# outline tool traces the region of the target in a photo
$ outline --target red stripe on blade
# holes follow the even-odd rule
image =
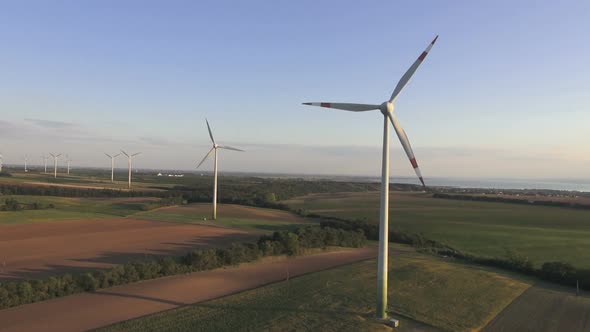
[[[413,159],[410,159],[411,165],[412,163],[413,168],[417,168],[418,166],[417,162],[415,158],[411,158]]]
[[[424,51],[419,57],[418,59],[421,61],[423,61],[427,54],[428,53]]]
[[[326,107],[329,108],[331,107],[331,103],[320,103],[321,108],[322,107]]]

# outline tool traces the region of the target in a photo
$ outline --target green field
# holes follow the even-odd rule
[[[250,330],[293,331],[297,330],[318,331],[351,331],[386,330],[373,320],[376,294],[375,286],[376,272],[376,260],[370,260],[354,264],[294,278],[287,282],[282,282],[211,301],[188,306],[111,326],[103,331],[221,331]],[[415,252],[411,248],[395,245],[395,254],[390,257],[390,312],[401,321],[400,332],[415,327],[434,326],[445,330],[467,331],[481,328],[531,285],[527,280],[496,270],[466,265]]]
[[[0,211],[0,224],[10,224],[31,223],[82,219],[111,218],[114,216],[127,216],[141,211],[145,203],[158,199],[154,198],[144,197],[136,199],[122,198],[77,198],[44,196],[12,195],[8,196],[0,196],[0,202],[10,197],[15,199],[20,203],[24,203],[28,204],[36,202],[40,203],[44,208],[39,210],[5,211]],[[54,204],[55,208],[46,208],[50,204]]]
[[[263,232],[295,229],[302,226],[311,224],[310,222],[285,211],[257,208],[220,204],[218,207],[218,218],[215,220],[210,220],[211,212],[211,204],[205,203],[197,203],[178,207],[157,209],[152,211],[141,212],[133,216],[143,219],[172,222],[200,224],[242,229],[252,231],[261,231]]]
[[[537,266],[548,261],[564,261],[583,268],[590,268],[590,211],[562,208],[499,203],[452,200],[431,198],[428,193],[419,193],[393,192],[390,201],[390,228],[410,233],[423,233],[426,237],[443,242],[457,249],[474,254],[489,256],[504,256],[507,247],[529,257]],[[311,213],[348,219],[364,219],[378,224],[379,212],[379,194],[375,192],[361,193],[316,194],[286,201],[292,208],[301,209]]]

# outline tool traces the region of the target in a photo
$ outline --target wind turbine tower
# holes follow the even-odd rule
[[[55,154],[50,153],[50,156],[53,158],[54,162],[54,178],[56,178],[57,173],[57,169],[58,159],[61,155],[62,154],[53,155]]]
[[[46,155],[42,155],[42,157],[44,161],[44,172],[46,175],[47,171],[47,165],[48,157]]]
[[[121,151],[128,159],[128,188],[131,189],[132,171],[132,159],[136,156],[140,154],[142,152],[140,152],[133,154],[129,154],[122,150]]]
[[[114,182],[114,164],[115,158],[119,156],[121,154],[117,154],[112,156],[106,153],[104,153],[105,155],[111,159],[111,182]]]
[[[211,129],[207,120],[206,121],[209,135],[213,145],[212,147],[206,155],[201,161],[196,168],[199,168],[208,157],[214,152],[214,177],[213,200],[213,210],[212,219],[216,221],[217,209],[217,190],[218,158],[217,154],[218,154],[217,149],[223,149],[243,152],[243,150],[228,146],[221,146],[216,143],[213,137]]]
[[[24,155],[24,171],[25,173],[28,172],[27,165],[28,159],[27,155]]]
[[[69,176],[70,172],[70,168],[71,170],[70,166],[71,160],[69,156],[69,155],[66,154],[67,169],[67,173]]]
[[[423,186],[425,186],[423,179],[407,136],[394,114],[394,105],[398,96],[432,48],[438,37],[438,35],[427,47],[415,61],[401,78],[398,83],[393,92],[390,99],[380,104],[359,104],[341,103],[321,102],[303,103],[307,105],[317,106],[355,112],[360,112],[378,110],[383,114],[383,141],[382,164],[381,194],[380,211],[379,244],[378,269],[378,287],[377,310],[377,317],[381,319],[387,319],[387,292],[388,270],[388,237],[389,233],[388,229],[389,221],[388,217],[389,207],[389,125],[388,120],[390,121],[406,153],[415,172]]]
[[[2,172],[3,162],[3,157],[1,153],[0,155],[0,172]]]

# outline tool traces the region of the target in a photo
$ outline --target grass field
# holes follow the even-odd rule
[[[507,247],[529,257],[537,266],[547,261],[564,261],[583,268],[590,268],[590,211],[562,208],[499,203],[436,199],[425,193],[392,192],[390,203],[390,225],[395,229],[412,233],[423,233],[426,237],[441,241],[455,248],[475,254],[491,256],[504,256]],[[295,208],[300,208],[312,213],[349,219],[366,219],[370,222],[378,223],[379,213],[379,194],[375,192],[363,193],[315,194],[284,202]]]
[[[376,270],[376,260],[370,260],[359,263],[307,275],[212,301],[188,306],[108,327],[104,331],[207,331],[261,330],[282,331],[288,330],[329,331],[351,331],[386,330],[383,326],[373,321],[376,292],[375,288]],[[490,269],[470,266],[415,252],[410,248],[396,245],[395,255],[390,258],[390,309],[401,321],[401,331],[434,326],[445,330],[466,331],[478,329],[484,326],[515,298],[530,286],[527,280]]]
[[[136,218],[163,221],[209,225],[213,225],[255,231],[273,231],[293,229],[301,226],[310,224],[310,222],[288,212],[277,210],[250,207],[227,204],[222,204],[218,205],[218,217],[216,221],[210,220],[211,212],[211,204],[207,203],[200,203],[183,206],[162,208],[152,211],[142,212],[135,215]]]
[[[8,211],[0,211],[0,224],[11,224],[32,223],[56,221],[83,219],[110,218],[114,216],[127,216],[142,211],[143,204],[153,201],[158,200],[158,198],[143,197],[139,198],[73,198],[63,197],[41,196],[13,195],[14,196],[0,196],[1,201],[9,197],[15,198],[19,203],[32,203],[37,202],[46,207],[50,204],[54,204],[55,208],[46,208],[38,210]]]

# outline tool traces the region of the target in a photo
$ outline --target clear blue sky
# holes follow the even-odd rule
[[[301,106],[304,101],[329,101],[379,103],[387,99],[402,74],[437,33],[441,37],[398,101],[395,112],[409,135],[424,176],[587,177],[590,166],[590,42],[590,1],[575,1],[301,1],[11,1],[0,5],[0,149],[7,163],[18,163],[26,152],[38,164],[40,154],[53,151],[71,154],[74,165],[109,165],[102,152],[114,152],[121,148],[145,152],[136,162],[137,167],[192,169],[209,148],[204,118],[210,119],[217,141],[245,148],[248,153],[222,153],[221,170],[376,175],[380,172],[381,116],[377,113],[356,114]],[[393,175],[413,175],[410,166],[392,135]]]

